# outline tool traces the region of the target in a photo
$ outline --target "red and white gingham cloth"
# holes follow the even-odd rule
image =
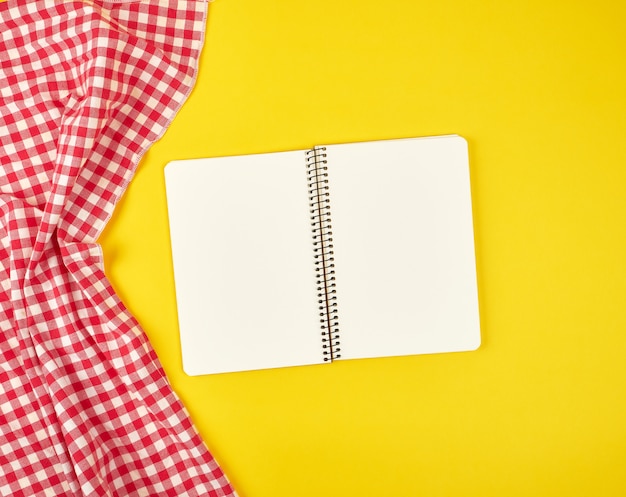
[[[204,34],[206,1],[202,0],[9,0],[0,4],[0,496],[230,496],[236,494],[193,427],[187,413],[169,385],[154,352],[138,324],[116,296],[102,269],[102,254],[96,240],[125,189],[142,154],[159,138],[191,90]]]

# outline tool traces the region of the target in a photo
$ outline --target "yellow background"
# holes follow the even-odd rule
[[[366,0],[218,0],[210,6],[207,36],[197,87],[162,140],[149,151],[102,238],[107,272],[116,289],[146,330],[172,382],[211,449],[243,497],[370,496],[626,496],[626,70],[626,4],[620,1]],[[344,362],[330,365],[190,378],[182,373],[162,167],[173,159],[298,149],[320,144],[441,134],[458,133],[469,141],[483,343],[477,352]]]

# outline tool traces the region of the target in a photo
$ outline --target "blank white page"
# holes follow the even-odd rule
[[[184,371],[190,375],[196,375],[319,363],[323,361],[316,294],[304,151],[178,161],[166,165],[165,176]]]
[[[346,359],[471,350],[480,346],[480,335],[467,144],[463,138],[456,136],[395,140],[326,146],[328,165],[341,349],[341,358]]]

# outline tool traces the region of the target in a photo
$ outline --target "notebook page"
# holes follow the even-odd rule
[[[190,375],[217,373],[319,363],[323,363],[315,285],[304,151],[171,162],[166,166],[165,175],[184,371]]]
[[[341,358],[346,359],[471,350],[479,347],[480,337],[467,146],[463,138],[456,136],[395,140],[326,146],[328,164],[341,348]]]

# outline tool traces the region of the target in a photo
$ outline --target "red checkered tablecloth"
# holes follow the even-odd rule
[[[146,149],[163,133],[192,88],[204,33],[206,2],[202,0],[8,0],[0,4],[0,496],[231,496],[235,493],[189,420],[188,414],[172,390],[154,352],[139,325],[116,296],[103,271],[101,250],[96,241]]]

